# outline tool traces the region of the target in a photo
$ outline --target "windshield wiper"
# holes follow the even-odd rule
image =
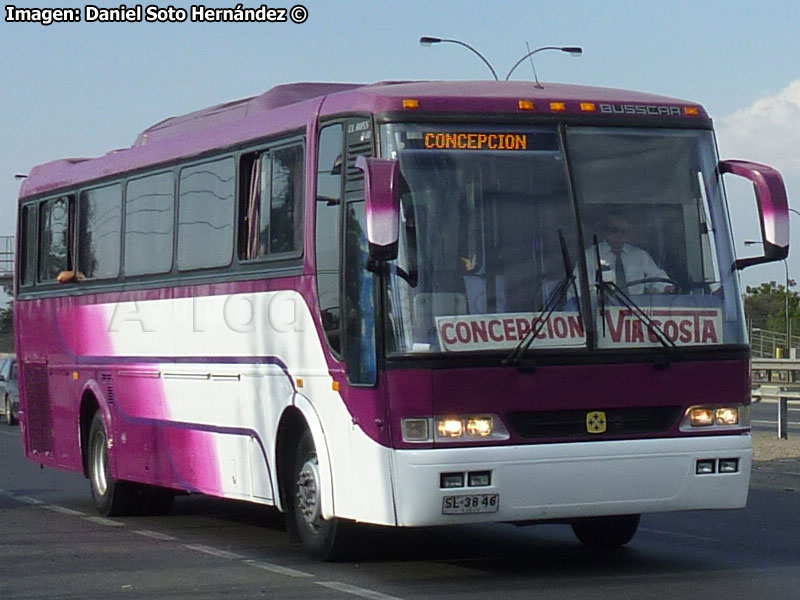
[[[604,280],[598,240],[596,234],[593,239],[596,252],[596,286],[598,291],[599,315],[602,324],[603,336],[606,336],[606,321],[605,317],[606,305],[606,293],[610,293],[610,295],[628,309],[646,325],[649,333],[653,333],[658,341],[673,354],[678,354],[678,347],[666,334],[659,324],[655,321],[640,307],[614,282]]]
[[[574,287],[576,278],[573,266],[562,230],[560,228],[558,232],[560,243],[563,263],[565,271],[565,276],[551,293],[536,320],[536,326],[530,329],[506,358],[501,362],[505,366],[517,366],[534,340],[543,329],[558,305],[562,300],[571,286]],[[577,298],[577,289],[575,294]]]

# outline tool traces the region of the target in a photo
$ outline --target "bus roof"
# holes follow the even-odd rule
[[[298,83],[277,86],[260,95],[214,106],[184,115],[166,119],[142,131],[130,148],[112,151],[101,157],[62,159],[34,167],[21,186],[20,197],[24,198],[122,174],[223,148],[237,146],[286,131],[303,129],[314,117],[348,113],[370,113],[374,114],[408,112],[442,113],[465,112],[510,115],[531,114],[579,114],[602,117],[656,117],[708,121],[707,113],[699,105],[681,100],[626,90],[548,83],[538,87],[533,82],[511,81],[423,81],[419,82],[384,82],[372,84],[342,83]]]

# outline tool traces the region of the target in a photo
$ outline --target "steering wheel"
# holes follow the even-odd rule
[[[674,287],[674,292],[659,292],[662,293],[678,293],[681,291],[681,287],[679,283],[673,279],[668,277],[648,277],[626,282],[624,288],[629,288],[635,285],[641,285],[651,283],[666,283]]]

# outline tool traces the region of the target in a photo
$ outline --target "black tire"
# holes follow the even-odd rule
[[[339,519],[322,519],[321,512],[320,479],[316,451],[311,434],[306,429],[298,444],[289,489],[290,493],[288,500],[290,512],[301,541],[310,554],[316,558],[329,561],[344,560],[351,555],[353,548],[353,533],[354,525],[350,522]]]
[[[597,549],[607,549],[620,547],[625,545],[631,541],[637,531],[641,515],[622,515],[620,516],[611,516],[582,519],[571,524],[576,537],[587,547]]]
[[[102,416],[98,410],[93,418],[88,439],[87,450],[87,468],[93,500],[100,513],[109,516],[119,516],[131,514],[134,508],[138,490],[135,484],[113,480],[110,467],[108,452],[108,437]]]

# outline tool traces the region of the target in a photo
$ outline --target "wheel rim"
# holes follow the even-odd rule
[[[319,492],[319,471],[316,455],[312,455],[306,460],[297,476],[297,509],[302,516],[307,526],[314,532],[318,532],[321,526],[321,510]]]
[[[98,494],[102,496],[106,494],[108,485],[106,476],[108,460],[106,445],[106,438],[104,432],[101,431],[96,433],[92,441],[91,451],[92,471],[91,475],[94,487]]]

